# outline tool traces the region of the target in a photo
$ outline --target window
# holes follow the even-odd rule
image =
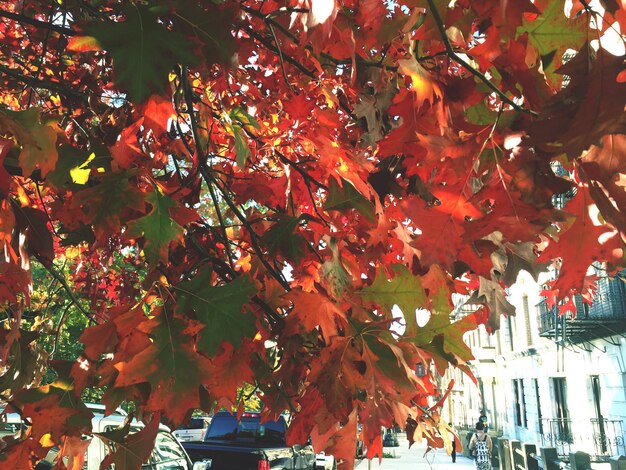
[[[201,418],[191,418],[188,424],[186,425],[182,425],[177,429],[191,429],[189,430],[203,429],[207,427],[207,423],[205,419],[200,417]]]
[[[538,380],[533,378],[533,382],[535,393],[536,404],[537,410],[537,427],[539,434],[543,434],[542,412],[540,398]]]
[[[599,376],[590,376],[592,393],[596,417],[596,419],[592,421],[594,429],[594,435],[597,436],[599,442],[603,453],[607,452],[607,444],[605,423],[601,408],[601,388]]]
[[[502,346],[502,329],[498,329],[496,333],[497,344],[496,345],[496,353],[498,356],[502,354],[503,353]]]
[[[528,297],[526,294],[522,298],[523,309],[526,334],[527,344],[528,348],[533,346],[533,342],[531,324]]]
[[[520,393],[518,381],[517,379],[513,379],[513,383],[514,405],[514,409],[515,423],[518,427],[522,425],[522,420],[521,415],[522,411],[521,408]]]
[[[514,338],[512,318],[509,314],[507,317],[508,334],[509,338],[510,351],[514,351],[514,343],[513,336]]]
[[[522,427],[527,427],[528,425],[525,400],[523,379],[514,379],[513,382],[514,399],[515,421],[516,425]]]
[[[559,436],[561,441],[569,442],[570,438],[569,436],[570,432],[569,413],[567,403],[567,386],[565,378],[552,378],[552,385],[554,400],[556,423]]]
[[[525,396],[523,379],[519,379],[519,385],[521,398],[522,418],[523,426],[527,428],[528,426],[527,412]]]
[[[284,418],[281,416],[278,421],[268,421],[261,424],[259,416],[253,417],[247,417],[244,415],[239,423],[234,415],[224,415],[214,418],[206,436],[205,440],[218,441],[245,442],[250,444],[257,442],[268,443],[278,445],[284,445],[286,425]]]
[[[156,437],[154,449],[152,453],[149,465],[143,465],[142,468],[156,469],[163,470],[167,469],[186,470],[189,468],[188,462],[185,454],[179,443],[175,439],[174,437],[164,432],[159,432]]]

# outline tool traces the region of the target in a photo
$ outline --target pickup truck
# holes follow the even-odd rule
[[[217,412],[213,418],[206,432],[202,442],[181,442],[193,462],[206,461],[212,461],[211,470],[314,470],[316,466],[316,457],[310,445],[287,447],[285,437],[287,426],[286,420],[282,416],[276,421],[268,421],[261,423],[260,413],[245,412],[239,421],[236,416],[228,412]]]

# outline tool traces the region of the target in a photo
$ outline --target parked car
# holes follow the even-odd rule
[[[19,414],[15,413],[5,413],[0,416],[0,439],[6,436],[13,436],[19,433],[22,428],[23,430],[25,426],[22,421]]]
[[[399,445],[397,434],[394,429],[387,429],[384,434],[383,439],[383,446],[386,447],[398,447]]]
[[[156,439],[154,449],[150,458],[142,467],[143,470],[160,470],[165,469],[188,470],[207,470],[211,468],[209,461],[201,461],[193,463],[181,445],[165,425],[160,425]],[[92,421],[92,432],[101,432],[110,431],[124,425],[127,415],[123,410],[117,410],[108,416],[104,416],[104,406],[87,406],[94,414]],[[93,437],[87,449],[83,470],[99,470],[100,466],[108,451],[103,441],[97,437]],[[24,425],[18,413],[6,413],[0,420],[0,436],[16,435]],[[53,447],[44,459],[37,464],[35,470],[50,470],[57,462],[60,448]],[[138,432],[144,425],[140,422],[134,420],[131,424],[131,432]]]
[[[104,404],[92,403],[85,403],[85,406],[95,414],[106,415],[106,407]],[[110,415],[126,416],[128,415],[126,411],[119,407],[113,411]]]
[[[314,470],[316,466],[316,458],[311,445],[287,446],[285,437],[287,428],[287,422],[282,416],[276,421],[266,421],[262,423],[260,413],[244,413],[239,421],[233,413],[223,411],[215,414],[205,434],[203,442],[182,442],[183,446],[193,461],[212,460],[211,470],[269,470],[273,469],[296,470]]]
[[[337,470],[337,464],[335,460],[334,456],[326,454],[322,451],[316,455],[316,459],[315,470]]]
[[[363,432],[363,425],[359,423],[358,425],[357,423],[356,452],[356,458],[360,458],[364,457],[367,451],[367,449],[365,446]]]
[[[181,442],[202,441],[207,428],[210,422],[210,419],[205,417],[192,417],[187,425],[179,427],[177,430],[173,431],[173,435]]]

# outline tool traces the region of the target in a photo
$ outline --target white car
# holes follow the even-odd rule
[[[201,417],[193,417],[188,424],[177,429],[172,434],[181,442],[202,441],[210,420],[209,418]]]
[[[316,463],[315,470],[336,470],[337,466],[334,456],[325,454],[326,453],[322,451],[316,455]]]
[[[0,439],[6,436],[13,436],[19,433],[24,426],[21,419],[19,414],[15,413],[7,413],[0,415]]]
[[[167,468],[174,468],[178,470],[209,470],[211,465],[210,461],[192,463],[185,451],[166,426],[159,424],[159,431],[156,437],[154,449],[148,462],[141,466],[143,470],[159,470]],[[87,404],[88,408],[95,414],[92,420],[92,432],[99,433],[109,431],[124,426],[127,416],[123,410],[117,410],[109,416],[104,416],[104,409]],[[109,452],[103,441],[94,435],[87,449],[83,470],[100,470],[101,463]],[[0,435],[13,435],[19,432],[23,424],[18,413],[8,413],[0,418]],[[54,466],[58,457],[59,448],[52,448],[44,459],[37,464],[36,470],[48,470]],[[134,420],[130,424],[131,432],[137,432],[144,426],[141,422]]]

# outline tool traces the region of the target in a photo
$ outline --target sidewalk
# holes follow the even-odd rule
[[[383,458],[382,464],[379,465],[377,458],[371,462],[371,470],[470,470],[475,468],[472,460],[457,454],[456,463],[452,463],[451,457],[447,455],[444,449],[431,450],[427,455],[423,455],[426,450],[425,444],[414,443],[410,450],[408,447],[408,441],[405,434],[401,432],[398,436],[400,447],[385,447],[383,452],[397,455],[396,458]],[[365,459],[355,464],[355,469],[362,470],[368,470],[368,461]]]

